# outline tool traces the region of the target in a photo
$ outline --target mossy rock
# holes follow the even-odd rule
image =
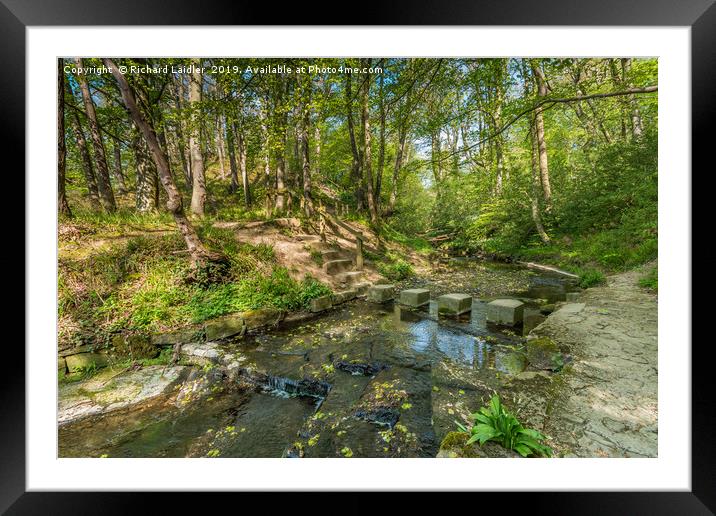
[[[265,308],[244,312],[241,315],[246,325],[247,330],[252,330],[264,327],[264,326],[275,325],[281,321],[283,314],[281,311],[273,308]]]
[[[160,349],[152,343],[152,339],[148,336],[144,335],[117,335],[112,340],[112,344],[114,352],[117,356],[124,357],[131,357],[132,359],[149,358],[154,358],[159,355]]]
[[[441,443],[437,458],[520,458],[519,454],[513,450],[508,449],[495,442],[489,441],[482,445],[476,444],[465,445],[470,436],[466,433],[462,432],[449,432],[445,437]]]
[[[200,329],[184,329],[166,333],[152,335],[151,342],[154,346],[161,347],[172,347],[177,344],[185,344],[202,341],[204,337],[204,332]]]
[[[564,358],[557,345],[553,340],[548,337],[540,337],[526,341],[527,354],[527,358],[531,366],[537,369],[556,371],[561,369],[564,365]]]
[[[65,359],[68,371],[72,373],[83,370],[89,369],[93,367],[100,368],[108,365],[108,360],[105,355],[96,353],[81,353],[66,357]]]
[[[557,306],[553,303],[547,303],[549,304],[544,304],[540,306],[540,312],[545,315],[548,315],[554,312]]]
[[[222,339],[245,333],[247,328],[242,313],[238,313],[207,321],[205,324],[205,332],[207,341],[210,341]]]
[[[441,442],[438,457],[445,458],[475,458],[481,456],[476,453],[476,447],[473,445],[465,445],[470,436],[467,433],[454,431],[455,432],[449,432]]]

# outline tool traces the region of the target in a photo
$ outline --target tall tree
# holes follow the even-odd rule
[[[118,185],[118,192],[121,194],[127,194],[127,188],[122,165],[121,146],[121,142],[116,139],[112,139],[114,156],[113,171],[116,181]]]
[[[144,213],[153,211],[159,207],[159,192],[156,167],[152,160],[145,140],[142,136],[140,130],[136,129],[132,139],[132,145],[135,157],[136,173],[135,202],[137,211]]]
[[[135,94],[126,79],[112,59],[105,58],[101,59],[109,69],[117,82],[124,102],[134,122],[141,131],[151,153],[162,184],[167,194],[167,208],[172,215],[186,243],[192,262],[195,266],[200,266],[216,259],[205,247],[194,228],[185,215],[181,195],[175,185],[167,157],[160,145],[154,128],[150,119],[141,112],[137,103]]]
[[[362,77],[361,100],[361,116],[363,143],[363,160],[364,182],[366,189],[370,219],[373,224],[378,224],[378,214],[375,199],[372,164],[371,133],[369,101],[371,82],[372,78],[370,73],[366,72],[365,77]],[[364,69],[369,69],[372,65],[372,58],[361,59],[361,64]]]
[[[71,107],[72,115],[70,119],[80,157],[82,169],[84,175],[87,188],[90,205],[93,211],[98,211],[102,210],[96,176],[91,156],[79,115],[79,108],[72,104],[67,104]],[[66,94],[66,98],[72,98],[72,96],[67,83],[65,83]]]
[[[78,73],[77,78],[81,92],[84,104],[92,141],[94,154],[94,160],[96,164],[96,175],[99,194],[104,210],[108,212],[114,212],[116,209],[116,204],[111,184],[108,166],[104,147],[96,114],[94,102],[91,95],[86,77],[84,73]],[[78,69],[83,69],[83,60],[77,57],[76,62]]]
[[[57,86],[58,90],[57,111],[57,127],[58,149],[58,208],[60,214],[68,217],[72,216],[71,211],[66,196],[66,145],[65,134],[64,111],[65,110],[64,101],[65,88],[64,83],[65,78],[63,69],[64,67],[63,58],[58,58],[57,69],[58,81]]]
[[[204,217],[205,206],[207,194],[206,189],[206,183],[203,159],[201,149],[200,137],[201,117],[201,98],[203,81],[203,77],[200,58],[192,61],[192,70],[190,74],[189,99],[191,114],[191,127],[189,141],[189,146],[191,158],[192,187],[191,208],[191,212],[198,217]]]
[[[549,172],[547,147],[545,135],[545,130],[543,112],[543,107],[541,106],[535,110],[535,123],[538,148],[538,159],[542,189],[545,202],[546,210],[551,212],[552,204],[552,196]],[[537,91],[538,97],[543,98],[548,95],[547,81],[537,60],[531,59],[530,63],[537,85]]]

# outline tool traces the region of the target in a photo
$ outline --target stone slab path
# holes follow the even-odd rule
[[[609,277],[606,286],[587,289],[581,294],[578,302],[565,304],[532,331],[532,335],[549,336],[561,346],[568,348],[574,360],[564,371],[564,385],[555,391],[544,424],[545,433],[554,437],[565,456],[596,457],[656,457],[658,452],[657,439],[657,382],[658,378],[657,355],[657,296],[639,287],[637,283],[642,273],[634,271]]]

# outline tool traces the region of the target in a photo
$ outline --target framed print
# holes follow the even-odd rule
[[[17,515],[54,504],[58,512],[81,509],[84,490],[119,513],[132,506],[127,491],[532,491],[521,502],[552,509],[556,496],[578,511],[707,512],[713,510],[712,392],[705,383],[704,345],[692,339],[691,270],[691,162],[709,148],[705,136],[714,114],[711,88],[716,10],[708,0],[652,6],[641,2],[535,6],[514,0],[498,7],[471,3],[384,6],[376,26],[370,12],[359,12],[348,27],[258,6],[248,14],[211,1],[200,10],[188,3],[118,10],[94,3],[3,2],[3,98],[9,150],[25,147],[27,337],[23,364],[6,375],[1,508]]]

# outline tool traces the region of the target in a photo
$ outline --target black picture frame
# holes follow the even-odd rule
[[[405,0],[363,6],[348,16],[339,14],[335,3],[319,2],[292,5],[263,2],[242,3],[211,0],[165,2],[146,0],[0,0],[0,61],[2,68],[0,82],[0,111],[6,149],[23,149],[25,141],[25,30],[28,26],[117,25],[341,25],[348,22],[354,25],[469,25],[632,26],[691,26],[692,100],[692,162],[705,161],[713,145],[710,128],[716,119],[716,107],[712,75],[716,69],[716,7],[713,0],[554,0],[547,2],[532,2],[528,0],[474,1]],[[543,510],[558,514],[675,514],[710,514],[716,511],[716,472],[712,431],[715,426],[713,389],[707,369],[712,367],[707,355],[712,343],[694,341],[692,347],[692,490],[688,492],[654,492],[526,493],[509,495],[511,509],[523,504],[533,512]],[[3,413],[0,419],[0,511],[10,514],[79,514],[100,511],[106,514],[142,512],[132,493],[75,493],[25,492],[25,383],[25,352],[16,346],[3,352],[18,355],[10,359],[15,366],[1,374],[0,406]],[[165,512],[186,503],[184,496],[171,492],[160,501]],[[24,154],[18,153],[20,161],[15,167],[24,167]],[[277,512],[276,499],[272,498],[272,512]]]

